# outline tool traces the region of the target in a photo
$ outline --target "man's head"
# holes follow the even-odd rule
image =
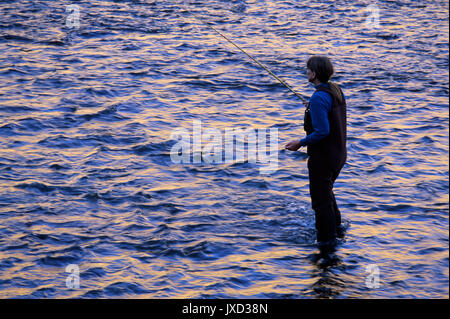
[[[329,58],[325,56],[313,56],[308,59],[307,64],[307,74],[309,82],[313,82],[317,80],[322,83],[325,83],[329,81],[331,77],[334,72],[333,66]]]

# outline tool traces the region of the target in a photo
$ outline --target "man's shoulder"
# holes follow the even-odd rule
[[[316,90],[311,97],[311,100],[313,96],[316,95],[316,99],[325,99],[330,103],[332,104],[333,100],[333,92],[331,88],[327,85],[322,85],[318,87],[316,87]],[[346,98],[343,91],[340,86],[335,84],[334,82],[333,84],[337,85],[336,86],[340,92],[344,101],[346,100]]]
[[[320,90],[316,90],[311,97],[310,102],[310,103],[315,104],[317,103],[322,104],[328,105],[328,103],[331,107],[332,101],[332,97],[330,93],[326,91]]]

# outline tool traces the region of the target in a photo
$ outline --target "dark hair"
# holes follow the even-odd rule
[[[315,73],[318,80],[323,83],[328,83],[330,86],[330,88],[340,103],[344,102],[342,96],[339,86],[334,83],[330,82],[330,78],[334,73],[334,69],[333,65],[328,57],[324,56],[311,56],[307,61],[307,68]]]

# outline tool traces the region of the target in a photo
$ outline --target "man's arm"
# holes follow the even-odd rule
[[[330,131],[329,123],[328,118],[328,114],[331,109],[332,105],[332,97],[326,92],[321,91],[314,93],[309,102],[310,111],[312,123],[314,130],[311,134],[300,140],[300,146],[305,146],[313,144],[319,141],[329,135]]]

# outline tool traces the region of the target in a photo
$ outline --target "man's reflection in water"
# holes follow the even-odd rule
[[[309,259],[315,267],[312,276],[314,278],[318,278],[316,282],[312,284],[311,289],[313,295],[318,298],[333,298],[338,297],[345,288],[345,282],[339,277],[340,269],[343,265],[342,261],[337,254],[336,247],[326,247],[319,249],[318,253],[310,254]]]

